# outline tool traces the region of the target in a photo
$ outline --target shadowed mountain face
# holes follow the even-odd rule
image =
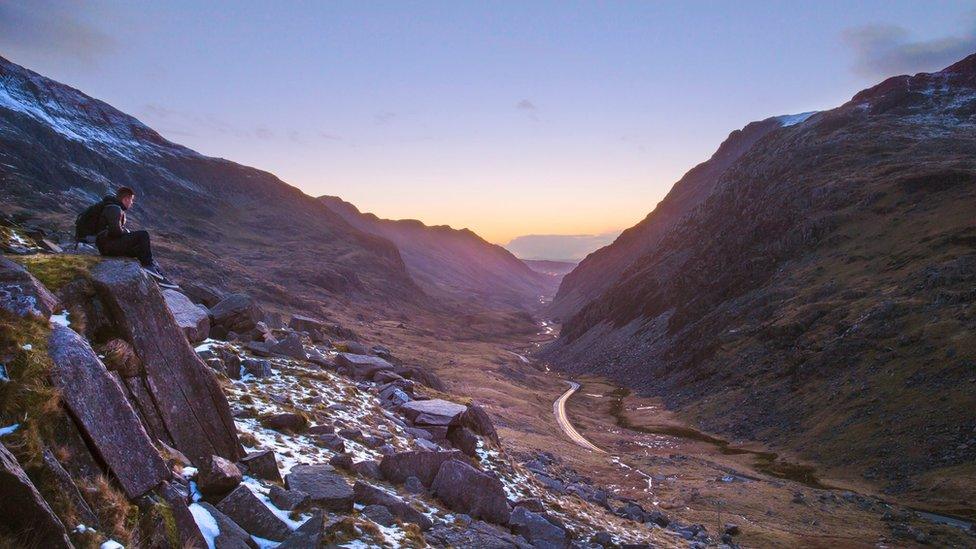
[[[427,299],[409,276],[395,246],[388,240],[357,230],[321,202],[288,185],[271,174],[222,159],[207,157],[168,141],[142,123],[104,103],[0,58],[0,199],[4,212],[26,218],[39,216],[70,234],[76,213],[122,184],[136,189],[138,202],[129,216],[132,226],[152,229],[164,265],[182,277],[248,291],[264,299],[281,303],[300,302],[307,308],[330,304],[337,295],[353,301],[420,303]]]
[[[357,229],[389,240],[397,246],[410,274],[426,292],[433,296],[476,301],[484,303],[525,308],[538,305],[540,296],[552,294],[559,279],[534,271],[502,247],[489,243],[470,230],[457,230],[447,226],[428,226],[416,220],[387,220],[368,213],[361,213],[355,206],[336,197],[324,196],[319,199]]]
[[[976,54],[940,72],[896,77],[857,94],[850,102],[787,127],[768,129],[704,186],[688,190],[696,207],[613,263],[604,271],[594,270],[599,259],[621,253],[618,243],[594,255],[564,280],[564,288],[578,288],[580,276],[606,276],[607,288],[565,323],[559,340],[547,352],[547,357],[567,371],[606,374],[636,388],[661,394],[707,428],[788,446],[807,457],[882,480],[892,492],[931,490],[941,474],[969,476],[938,496],[973,501],[972,473],[949,473],[976,460],[976,406],[973,398],[976,358]],[[624,234],[633,239],[654,223],[665,202],[640,225]],[[690,174],[668,195],[678,197]]]
[[[740,130],[733,131],[709,160],[693,168],[676,183],[668,194],[646,218],[636,225],[624,231],[613,243],[590,254],[570,273],[565,276],[550,307],[549,314],[556,318],[568,319],[590,301],[600,296],[629,265],[635,257],[651,251],[674,224],[700,204],[714,189],[721,175],[757,141],[773,130],[804,120],[811,112],[800,115],[775,117],[749,124]]]

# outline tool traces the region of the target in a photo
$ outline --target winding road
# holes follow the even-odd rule
[[[593,444],[580,434],[573,426],[569,420],[565,408],[566,401],[579,389],[580,384],[572,381],[566,381],[571,387],[559,397],[553,404],[553,410],[558,424],[565,434],[572,440],[579,445],[590,450],[605,454],[607,452]]]

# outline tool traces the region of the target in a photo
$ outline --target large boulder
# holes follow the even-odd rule
[[[308,494],[311,503],[331,511],[352,511],[354,491],[342,475],[338,474],[332,466],[325,464],[317,465],[299,465],[292,468],[290,472],[285,478],[286,487],[290,490],[296,490]]]
[[[357,379],[362,380],[367,380],[372,379],[373,375],[380,371],[391,371],[395,368],[391,363],[379,357],[361,354],[343,353],[339,353],[336,358],[336,364],[340,370]]]
[[[275,541],[283,541],[291,535],[291,531],[287,524],[277,516],[245,485],[240,485],[220,501],[216,506],[218,510],[227,516],[250,534],[263,538]]]
[[[301,360],[307,360],[308,356],[304,349],[301,337],[299,334],[292,332],[282,339],[269,347],[269,351],[274,354],[281,355]]]
[[[0,307],[20,316],[34,316],[38,318],[45,319],[58,310],[59,306],[57,298],[20,264],[0,256]]]
[[[417,425],[449,426],[457,416],[465,412],[466,407],[459,404],[441,399],[433,399],[429,400],[416,400],[402,404],[397,410]]]
[[[382,489],[361,481],[357,481],[354,486],[354,498],[356,503],[364,505],[380,505],[386,507],[395,516],[406,522],[417,524],[423,530],[427,530],[432,527],[432,521],[426,516],[401,498]]]
[[[275,482],[282,482],[275,454],[272,450],[264,450],[248,454],[240,460],[240,464],[246,471],[248,475],[270,481]]]
[[[503,485],[497,478],[488,475],[463,462],[456,460],[448,460],[442,464],[431,486],[432,492],[452,510],[499,524],[508,524],[510,516],[510,512]]]
[[[109,373],[86,341],[69,328],[54,325],[47,346],[52,362],[50,376],[53,386],[61,390],[61,398],[100,457],[119,482],[128,497],[133,499],[144,494],[171,475],[147,434],[142,423],[117,382]]]
[[[150,281],[137,263],[120,260],[106,260],[92,270],[93,282],[102,300],[107,306],[118,329],[132,345],[143,364],[146,384],[174,446],[199,466],[205,465],[213,454],[235,462],[244,453],[237,438],[236,429],[228,403],[212,372],[195,353],[168,308],[156,284]]]
[[[399,484],[404,482],[410,477],[415,477],[421,481],[424,486],[430,486],[443,463],[461,455],[458,451],[409,451],[407,452],[400,452],[384,456],[380,464],[380,470],[386,480]]]
[[[240,293],[227,295],[211,309],[213,324],[222,328],[227,332],[246,333],[254,329],[259,321],[263,319],[264,313],[254,300],[246,294]]]
[[[188,340],[192,343],[198,343],[208,338],[210,330],[209,313],[206,308],[193,303],[187,296],[173,289],[164,289],[162,292],[167,305],[180,327],[184,332]]]
[[[204,495],[213,496],[226,494],[238,486],[242,480],[242,473],[235,464],[225,459],[218,456],[212,456],[209,464],[199,472],[198,480],[199,488]]]
[[[477,404],[473,403],[468,406],[464,412],[455,417],[451,424],[451,427],[463,427],[468,429],[481,436],[496,446],[500,445],[499,439],[494,426],[487,412]]]
[[[15,457],[0,443],[0,514],[4,529],[17,534],[17,538],[25,547],[64,548],[73,547],[66,533],[65,527],[24,472]]]
[[[531,511],[524,506],[517,506],[511,514],[510,521],[510,526],[514,532],[523,536],[537,549],[565,549],[569,547],[570,539],[565,529],[547,519],[544,515]]]
[[[178,536],[178,547],[206,547],[206,542],[187,503],[187,495],[173,484],[166,482],[157,490],[158,494],[165,502],[169,509],[164,521],[168,539],[174,533]]]
[[[512,535],[508,529],[481,521],[474,521],[462,529],[452,524],[440,524],[424,534],[426,542],[434,547],[462,547],[502,549],[534,549],[520,536]]]
[[[309,317],[300,315],[294,315],[289,322],[289,327],[297,331],[307,333],[314,342],[321,342],[325,341],[324,334],[329,331],[329,326],[323,321]]]

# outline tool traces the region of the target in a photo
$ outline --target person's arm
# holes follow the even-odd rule
[[[119,237],[123,235],[125,231],[123,224],[123,214],[121,208],[115,205],[110,205],[105,207],[103,213],[107,234],[111,237]]]

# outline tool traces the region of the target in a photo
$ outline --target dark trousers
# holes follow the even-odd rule
[[[130,257],[138,259],[144,267],[152,266],[153,260],[149,234],[146,230],[141,230],[122,234],[120,237],[112,237],[105,235],[97,239],[96,243],[100,253],[105,256]]]

